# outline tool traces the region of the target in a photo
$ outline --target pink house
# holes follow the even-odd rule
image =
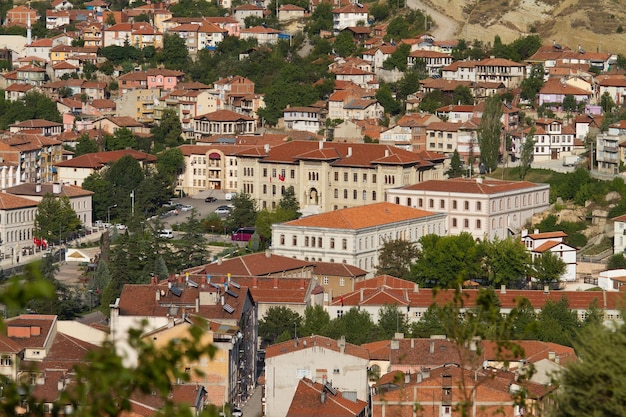
[[[147,80],[147,88],[160,88],[164,90],[174,90],[176,87],[178,82],[182,82],[186,73],[178,71],[163,69],[148,69],[146,72]]]

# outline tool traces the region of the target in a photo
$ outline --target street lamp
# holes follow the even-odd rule
[[[107,207],[107,222],[110,226],[110,209],[112,208],[116,208],[117,206],[117,204],[114,204],[114,205]]]

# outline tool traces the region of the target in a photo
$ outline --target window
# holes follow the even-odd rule
[[[292,236],[292,246],[297,246],[297,236],[293,235],[295,236]]]
[[[341,286],[345,286],[345,279],[344,277],[340,277],[339,281],[339,285]]]
[[[469,219],[464,219],[464,228],[469,228]]]
[[[343,198],[346,199],[348,198],[348,190],[346,189],[344,189],[343,194]]]
[[[478,212],[482,210],[482,207],[481,202],[476,202],[476,211]]]
[[[335,181],[339,181],[339,172],[334,172],[334,179]]]
[[[441,199],[440,202],[440,209],[445,209],[445,200]]]
[[[324,276],[323,279],[323,283],[324,285],[328,285],[329,284],[329,280],[328,276]]]
[[[453,200],[452,203],[452,207],[455,211],[457,208],[457,200]]]
[[[377,174],[372,174],[372,183],[374,183],[374,185],[377,181]]]
[[[464,201],[464,210],[467,210],[465,211],[469,210],[469,201]]]
[[[419,208],[423,207],[423,200],[424,199],[420,198],[418,200],[418,207],[421,207]]]
[[[372,201],[377,201],[377,198],[376,191],[372,191]]]
[[[358,182],[358,175],[359,174],[355,173],[353,175],[353,182]]]
[[[283,245],[285,244],[285,237],[282,233],[280,236],[280,244]]]
[[[12,361],[11,356],[7,355],[2,355],[0,358],[0,366],[10,366],[12,365]]]
[[[429,199],[429,208],[434,208],[434,201],[433,199]]]
[[[342,239],[342,248],[343,250],[347,250],[347,239],[343,238],[345,239]]]
[[[348,174],[349,173],[345,172],[343,178],[344,176],[343,180],[344,182],[348,182]]]
[[[330,238],[330,245],[329,243],[330,249],[334,249],[335,247],[335,240],[334,238]]]
[[[306,236],[304,238],[304,246],[307,247],[309,246],[309,238],[310,237]]]
[[[353,190],[353,198],[355,201],[358,197],[356,196],[358,195],[357,190]]]
[[[475,228],[477,229],[481,229],[481,220],[476,220],[475,224]]]
[[[339,194],[339,193],[338,189],[334,189],[334,198],[338,198]]]
[[[456,218],[452,218],[452,225],[453,227],[457,227],[457,220]]]
[[[363,182],[367,182],[367,173],[363,173],[365,174],[362,174]]]

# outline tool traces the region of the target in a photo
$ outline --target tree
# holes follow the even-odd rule
[[[207,241],[204,235],[202,226],[196,215],[196,210],[193,208],[189,220],[180,227],[184,233],[180,240],[176,244],[177,249],[176,256],[178,260],[178,269],[185,269],[207,263],[209,260],[209,253],[207,249]]]
[[[566,94],[564,98],[562,104],[563,106],[563,110],[567,112],[568,114],[577,111],[578,107],[578,105],[575,98],[572,94]]]
[[[624,257],[624,255],[620,253],[621,254],[616,254],[611,256],[607,264],[607,269],[611,270],[616,269],[626,269],[626,257]]]
[[[343,57],[347,57],[356,51],[357,47],[351,32],[344,30],[337,36],[333,45],[335,52],[339,55]]]
[[[302,317],[297,313],[287,307],[283,306],[273,307],[275,306],[269,308],[263,318],[259,320],[258,328],[259,334],[263,341],[269,344],[275,343],[282,334],[286,332],[294,337],[297,335],[293,332],[298,332],[302,324]]]
[[[91,139],[88,134],[82,134],[78,139],[74,151],[74,157],[90,153],[98,152],[98,145],[96,141]]]
[[[234,230],[238,228],[254,225],[256,221],[257,212],[255,203],[248,193],[239,193],[232,200],[233,209],[228,217],[227,222],[229,229]]]
[[[544,305],[537,317],[536,338],[542,341],[556,343],[567,346],[572,346],[574,340],[576,340],[576,335],[581,328],[581,323],[578,319],[576,311],[570,309],[568,299],[564,297],[557,301],[548,300]]]
[[[462,85],[458,85],[455,89],[453,93],[453,99],[454,103],[464,105],[474,105],[474,98],[471,90],[466,86]]]
[[[173,185],[179,172],[184,166],[184,156],[181,150],[177,148],[173,149],[168,149],[162,152],[158,155],[156,164],[158,172],[168,179]]]
[[[478,133],[478,141],[480,149],[481,161],[489,172],[493,171],[497,166],[499,159],[499,154],[501,145],[502,133],[502,124],[501,120],[502,114],[502,104],[498,95],[493,95],[486,100],[482,117]]]
[[[418,255],[418,250],[414,244],[403,239],[397,239],[393,240],[385,240],[379,254],[379,264],[376,273],[379,275],[389,275],[400,278],[407,279],[411,276],[411,265],[413,261]]]
[[[408,336],[409,330],[409,325],[407,316],[401,311],[399,306],[395,304],[386,304],[380,308],[378,314],[379,318],[378,320],[379,338],[383,340],[388,340],[393,338],[396,333],[402,333]]]
[[[282,221],[287,221],[296,219],[301,216],[299,203],[295,196],[294,186],[288,186],[285,190],[277,206],[278,210],[282,210],[288,214],[286,219]]]
[[[184,40],[177,34],[165,34],[163,41],[163,49],[158,55],[159,60],[167,69],[182,70],[186,69],[189,63],[189,53]]]
[[[537,95],[541,89],[544,83],[544,69],[542,64],[537,64],[532,67],[529,77],[523,80],[520,85],[521,89],[520,97],[523,99],[533,103]]]
[[[406,71],[407,67],[407,63],[408,57],[411,51],[411,48],[409,44],[403,44],[399,45],[389,58],[386,59],[383,63],[383,68],[388,69],[396,69],[400,71]]]
[[[433,335],[443,335],[445,333],[437,305],[431,305],[424,313],[419,321],[414,321],[410,327],[412,337],[419,338],[427,338]]]
[[[372,320],[370,314],[366,311],[357,309],[356,307],[352,307],[340,317],[331,321],[329,328],[328,337],[337,339],[344,335],[346,342],[358,345],[372,341],[375,339],[376,326]]]
[[[111,190],[111,200],[109,200],[109,205],[117,204],[116,213],[122,220],[128,219],[131,214],[131,206],[132,202],[131,193],[138,188],[145,178],[145,174],[138,161],[131,156],[127,155],[119,159],[108,168],[104,174],[105,180],[110,184]],[[140,213],[140,208],[136,207]]]
[[[88,290],[99,295],[102,290],[108,286],[111,279],[110,272],[108,267],[107,262],[101,259],[98,263],[93,277],[89,282],[87,286]]]
[[[307,26],[307,32],[309,36],[318,35],[321,30],[326,30],[330,31],[333,27],[333,8],[332,4],[328,3],[320,3],[314,10]]]
[[[626,362],[615,359],[626,355],[626,326],[622,323],[611,327],[593,326],[583,331],[581,336],[575,344],[575,349],[578,356],[585,359],[573,362],[566,367],[559,379],[560,388],[553,397],[554,403],[547,412],[551,417],[595,416],[613,416],[626,415],[626,384],[621,376],[626,372]]]
[[[550,251],[546,251],[542,255],[535,258],[532,263],[532,274],[534,279],[542,285],[549,285],[554,282],[559,282],[561,276],[566,272],[566,264],[558,255]]]
[[[160,122],[151,128],[151,132],[154,136],[154,151],[158,152],[165,148],[171,148],[179,146],[183,143],[182,136],[182,126],[177,113],[172,109],[164,109]]]
[[[607,90],[602,94],[601,98],[600,103],[603,113],[611,113],[616,106],[615,102]]]
[[[530,258],[529,253],[524,246],[520,244],[518,239],[510,238],[502,240],[496,238],[493,240],[484,240],[480,244],[484,253],[484,258],[483,265],[485,265],[487,279],[491,287],[498,287],[502,285],[519,287],[525,283],[525,279],[527,275]]]
[[[534,148],[535,142],[534,137],[535,131],[535,127],[531,127],[528,133],[525,138],[522,148],[520,157],[519,168],[519,172],[520,180],[524,180],[529,170],[530,170],[533,159],[534,153]]]
[[[322,305],[318,304],[314,306],[309,306],[305,309],[303,327],[300,333],[304,336],[311,335],[325,335],[331,320],[329,315]]]
[[[465,170],[457,149],[455,149],[451,158],[450,167],[446,172],[446,175],[450,178],[456,178],[464,176]]]
[[[382,83],[380,87],[376,92],[375,96],[377,101],[384,107],[386,113],[393,115],[399,114],[402,110],[399,103],[393,96],[393,93],[388,83]]]
[[[38,209],[35,218],[35,225],[34,236],[52,241],[59,241],[67,238],[68,234],[76,231],[80,226],[80,220],[71,205],[69,198],[66,196],[56,197],[48,192],[43,198],[38,205]]]
[[[436,109],[440,107],[444,104],[443,100],[444,100],[441,90],[437,89],[429,92],[425,94],[422,100],[419,105],[420,110],[433,114],[435,113]]]

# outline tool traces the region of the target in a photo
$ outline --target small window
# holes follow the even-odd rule
[[[343,250],[347,250],[347,239],[342,239],[342,248]]]

